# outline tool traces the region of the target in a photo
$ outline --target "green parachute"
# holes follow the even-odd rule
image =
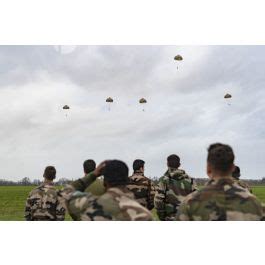
[[[174,60],[178,61],[182,61],[183,59],[184,58],[180,55],[176,55],[174,58]]]
[[[175,61],[180,62],[184,59],[183,58],[182,56],[178,54],[178,56],[177,54],[174,58]],[[178,64],[177,66],[177,70],[179,68]]]
[[[139,99],[139,103],[142,104],[146,104],[147,102],[148,101],[144,98],[140,98],[142,99]],[[142,110],[143,111],[145,111],[144,106]]]

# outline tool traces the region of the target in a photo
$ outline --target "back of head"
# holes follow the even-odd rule
[[[177,169],[180,165],[180,160],[179,156],[178,156],[174,154],[173,154],[167,157],[167,163],[168,167]]]
[[[127,185],[129,181],[129,176],[128,178],[129,172],[128,166],[123,162],[118,160],[111,160],[107,162],[103,172],[104,178],[104,182],[110,186],[114,187],[117,186],[123,185]]]
[[[228,145],[223,144],[219,143],[217,143],[209,146],[208,150],[208,154],[207,161],[208,163],[212,168],[214,170],[219,174],[223,176],[229,174],[231,174],[231,172],[233,168],[234,158],[234,154],[232,148]]]
[[[240,172],[240,168],[237,166],[235,166],[235,168],[232,174],[233,178],[238,179],[239,179],[241,175]]]
[[[54,180],[56,176],[56,171],[55,167],[51,166],[47,166],[44,171],[44,173],[43,177],[48,180]]]
[[[95,170],[96,166],[96,164],[94,160],[90,159],[85,161],[84,160],[83,166],[84,172],[85,174],[89,174],[91,172]]]
[[[133,163],[133,168],[134,172],[139,170],[144,167],[145,162],[144,161],[140,159],[136,159]]]

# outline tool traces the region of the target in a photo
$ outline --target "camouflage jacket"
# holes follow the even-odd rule
[[[178,169],[169,168],[167,172],[160,178],[158,186],[156,190],[154,201],[155,207],[157,211],[158,216],[160,220],[174,220],[180,204],[185,198],[189,194],[197,189],[193,179],[186,174],[184,170]]]
[[[60,191],[60,197],[62,201],[73,219],[74,220],[100,221],[103,220],[121,220],[133,221],[140,220],[145,221],[152,220],[152,216],[150,212],[134,200],[134,196],[125,186],[121,186],[110,188],[102,195],[98,197],[96,197],[90,193],[84,191],[96,178],[92,172],[83,178],[73,182],[72,184],[67,186],[64,190]]]
[[[58,199],[56,188],[52,185],[43,183],[43,184],[31,191],[28,197],[26,202],[25,213],[25,219],[29,221],[35,221],[42,220],[47,221],[52,220],[59,221],[63,221],[65,216],[65,209],[60,203]]]
[[[240,186],[246,189],[251,193],[252,193],[252,190],[250,186],[245,182],[239,179],[237,180],[236,180],[239,186]]]
[[[152,182],[149,178],[145,177],[143,173],[139,172],[135,172],[130,178],[130,182],[127,186],[128,189],[133,193],[135,198],[141,205],[150,210],[152,210],[154,206],[154,200],[155,190],[154,186]]]
[[[249,220],[247,221],[256,220],[261,220],[263,213],[262,206],[255,196],[246,189],[241,187],[233,177],[227,177],[216,180],[210,180],[204,188],[189,195],[181,205],[176,220],[231,220]]]

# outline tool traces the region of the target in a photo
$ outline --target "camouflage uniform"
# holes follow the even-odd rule
[[[169,168],[167,172],[160,178],[158,186],[156,190],[154,201],[155,207],[157,211],[158,216],[160,220],[174,220],[180,204],[185,198],[189,194],[197,189],[194,180],[187,175],[184,170],[179,169]]]
[[[67,209],[73,220],[99,221],[104,220],[125,220],[129,221],[134,220],[152,220],[152,216],[150,212],[134,200],[134,195],[124,186],[109,188],[104,194],[97,198],[90,193],[84,192],[85,190],[96,178],[93,172],[80,179],[75,181],[70,185],[66,186],[65,190],[60,191],[59,196]]]
[[[243,181],[238,179],[239,180],[236,180],[238,185],[242,187],[243,188],[247,189],[250,193],[252,193],[252,189],[250,187],[247,183]]]
[[[126,187],[134,194],[135,198],[141,205],[150,210],[152,210],[154,206],[154,200],[155,190],[154,186],[152,182],[149,178],[145,177],[143,173],[139,171],[136,171],[130,178],[130,184]]]
[[[26,202],[25,215],[25,219],[28,221],[63,221],[65,216],[65,209],[58,200],[57,192],[55,187],[51,184],[46,184],[44,183],[38,187],[30,192]]]
[[[262,219],[260,220],[265,221],[265,204],[263,203],[262,202],[263,214]]]
[[[263,212],[261,204],[254,195],[253,195],[246,189],[241,187],[233,177],[226,177],[219,179],[209,181],[204,188],[189,195],[180,206],[176,220],[248,220],[261,220]]]

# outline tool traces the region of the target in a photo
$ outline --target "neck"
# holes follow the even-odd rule
[[[210,178],[214,180],[222,179],[231,178],[232,178],[232,175],[231,174],[223,175],[216,174],[212,174],[212,176]]]
[[[169,170],[178,170],[178,168],[168,167]]]
[[[53,184],[53,180],[51,180],[45,179],[44,182],[44,184]]]

